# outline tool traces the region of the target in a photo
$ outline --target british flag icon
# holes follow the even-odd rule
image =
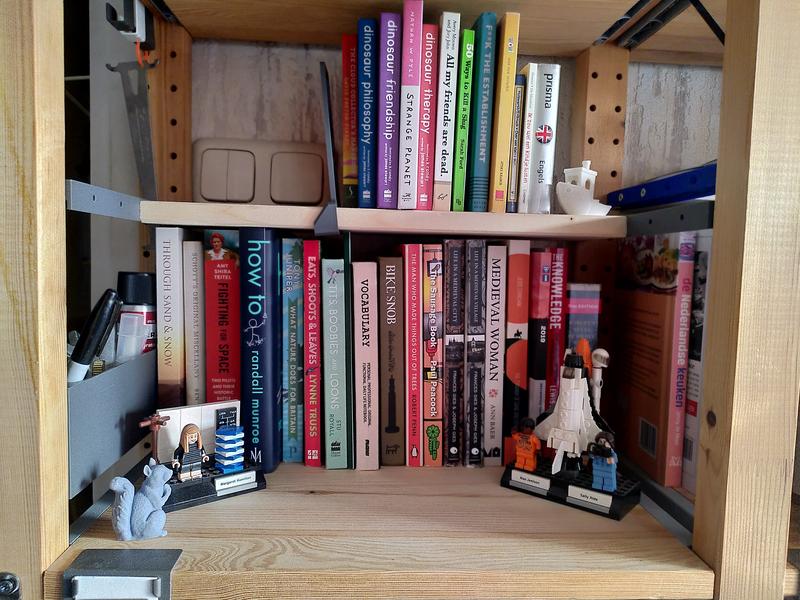
[[[552,128],[548,125],[542,125],[537,128],[535,135],[536,140],[540,143],[545,144],[549,143],[553,138],[553,132]]]

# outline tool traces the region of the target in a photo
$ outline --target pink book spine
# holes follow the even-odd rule
[[[303,244],[304,268],[305,283],[304,288],[304,304],[305,308],[304,331],[305,336],[304,351],[304,440],[305,444],[304,461],[306,466],[322,467],[321,429],[321,388],[320,315],[321,302],[320,291],[320,242],[316,240],[305,240]]]
[[[379,466],[378,396],[379,392],[378,379],[378,354],[377,307],[374,300],[377,296],[377,262],[354,262],[352,266],[353,272],[354,340],[354,362],[355,366],[354,389],[356,429],[355,469],[360,470],[377,470]]]
[[[403,12],[402,58],[400,108],[398,202],[398,209],[416,209],[418,202],[418,189],[417,184],[418,172],[420,96],[423,0],[405,0]]]
[[[688,374],[689,340],[693,281],[694,254],[696,238],[696,232],[679,233],[677,285],[673,318],[673,332],[671,357],[670,402],[667,429],[667,439],[665,477],[665,485],[669,487],[681,486],[686,396],[686,386]]]
[[[424,24],[422,39],[422,70],[420,98],[418,173],[418,199],[417,210],[431,210],[433,205],[433,192],[435,144],[436,118],[438,59],[438,26],[434,24]]]
[[[423,465],[422,439],[421,386],[421,339],[422,285],[421,276],[422,248],[421,244],[405,244],[403,248],[406,316],[405,321],[406,404],[407,426],[407,450],[406,465],[418,467]]]

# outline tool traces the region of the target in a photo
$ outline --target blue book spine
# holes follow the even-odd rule
[[[495,14],[487,12],[480,15],[473,26],[475,33],[475,55],[472,96],[472,106],[469,129],[466,193],[466,211],[486,212],[488,206],[493,108],[496,35],[497,20]]]
[[[378,78],[376,67],[378,54],[377,41],[377,21],[373,19],[359,19],[358,24],[358,102],[359,132],[358,149],[359,155],[358,178],[358,206],[362,208],[376,208],[375,166],[376,162],[375,121],[376,110],[375,105],[375,91]]]
[[[303,406],[304,401],[303,386],[304,355],[303,348],[303,261],[302,240],[295,238],[283,238],[282,243],[282,316],[283,320],[282,347],[283,453],[283,462],[303,462],[303,433],[304,429]]]
[[[399,137],[398,128],[400,77],[402,54],[401,42],[402,26],[401,14],[391,13],[382,13],[380,24],[380,48],[378,86],[378,127],[376,167],[377,173],[376,182],[377,208],[397,209]]]
[[[265,472],[272,472],[281,460],[281,402],[279,335],[280,288],[279,283],[280,253],[279,241],[273,230],[262,228],[244,228],[240,230],[241,324],[241,359],[242,373],[241,396],[241,420],[245,428],[245,455],[248,462],[261,464]]]

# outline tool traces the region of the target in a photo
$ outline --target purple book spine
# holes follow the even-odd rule
[[[377,208],[397,209],[399,136],[397,132],[398,126],[398,111],[400,82],[399,77],[402,54],[401,49],[401,30],[402,19],[400,14],[392,13],[381,13],[380,27],[379,94],[379,131],[377,153]]]

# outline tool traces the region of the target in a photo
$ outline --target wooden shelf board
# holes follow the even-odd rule
[[[375,472],[330,471],[283,464],[269,479],[266,490],[167,515],[168,537],[133,543],[116,542],[111,531],[108,512],[58,559],[45,574],[46,598],[60,598],[60,575],[81,550],[91,548],[180,548],[184,550],[173,575],[172,599],[191,599],[273,597],[433,597],[454,596],[618,599],[651,597],[712,598],[714,573],[639,506],[620,523],[500,487],[501,469],[435,469],[385,468]]]
[[[469,235],[487,237],[520,237],[566,239],[618,238],[626,235],[626,218],[622,216],[591,217],[585,216],[473,213],[467,212],[409,211],[374,209],[338,208],[339,230],[370,233],[388,233]],[[221,227],[269,227],[291,229],[312,229],[321,207],[309,207],[142,201],[140,207],[141,221],[148,224]]]

